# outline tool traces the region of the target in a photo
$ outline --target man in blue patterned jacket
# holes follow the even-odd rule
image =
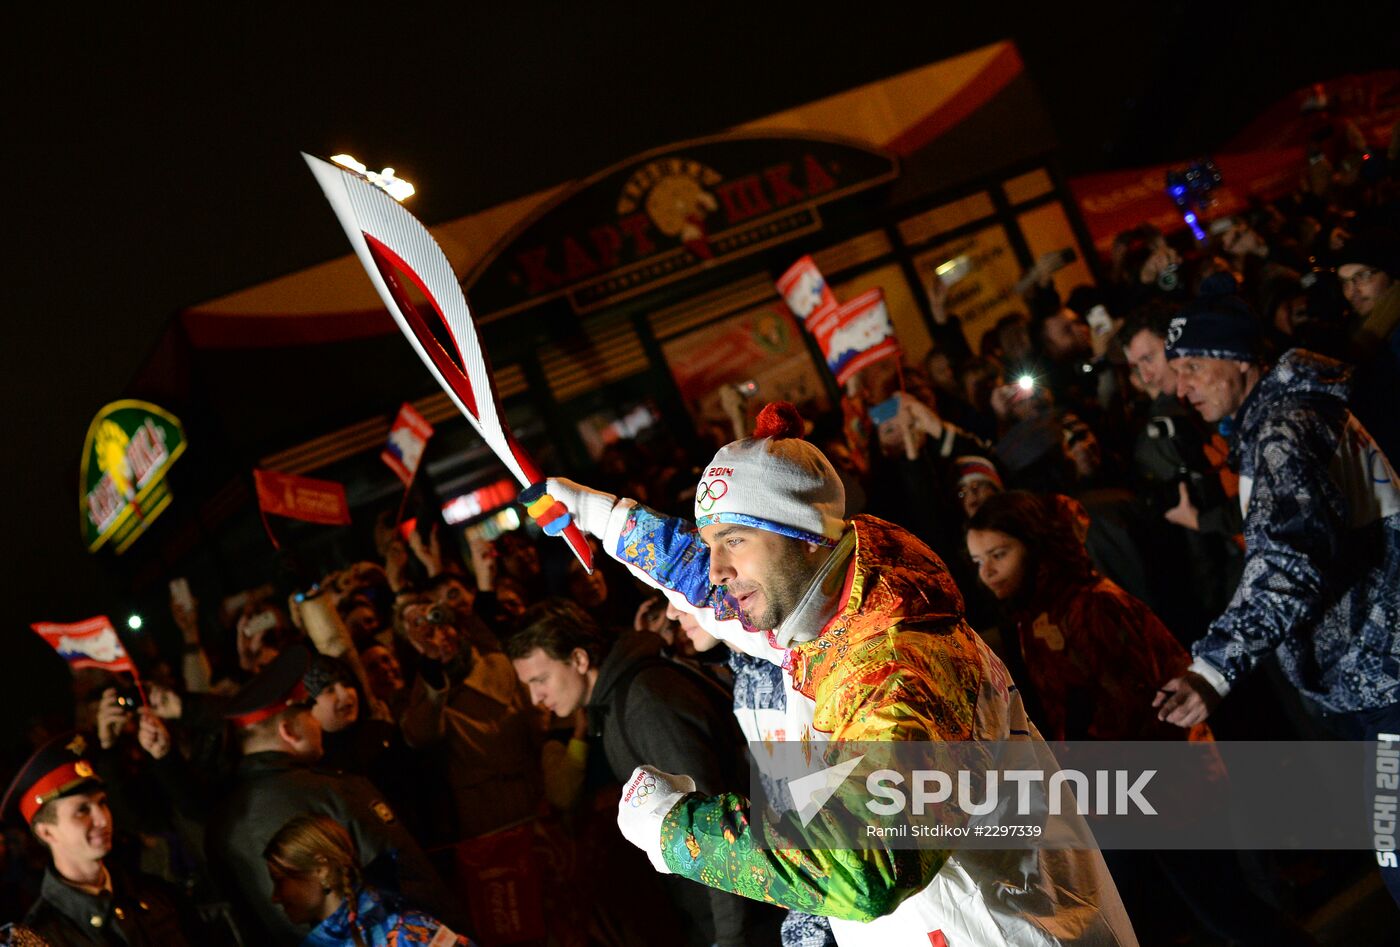
[[[1231,438],[1231,461],[1239,471],[1247,554],[1242,577],[1231,603],[1192,649],[1194,661],[1187,673],[1165,684],[1157,699],[1161,718],[1188,728],[1204,719],[1235,683],[1271,651],[1277,652],[1285,674],[1327,726],[1343,738],[1400,745],[1400,489],[1392,466],[1348,408],[1350,368],[1300,348],[1285,352],[1271,369],[1262,365],[1259,325],[1244,305],[1232,297],[1203,298],[1187,306],[1170,324],[1166,355],[1175,361],[1179,395]],[[1392,819],[1390,835],[1377,834],[1377,858],[1390,891],[1400,903],[1400,868],[1397,864]]]

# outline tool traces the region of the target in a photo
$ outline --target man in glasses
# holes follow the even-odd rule
[[[1336,272],[1346,299],[1360,319],[1352,334],[1356,374],[1354,378],[1351,408],[1390,458],[1400,457],[1400,412],[1393,410],[1400,399],[1400,286],[1400,236],[1390,230],[1374,230],[1354,236],[1335,256]]]
[[[1389,232],[1369,232],[1351,239],[1335,257],[1337,275],[1347,300],[1358,315],[1364,320],[1371,317],[1379,300],[1395,285],[1400,276],[1400,254],[1394,234]]]

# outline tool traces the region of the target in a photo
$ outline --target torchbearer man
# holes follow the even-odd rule
[[[1204,720],[1235,683],[1271,651],[1278,655],[1284,673],[1326,725],[1344,739],[1400,741],[1400,490],[1393,467],[1348,407],[1350,368],[1300,348],[1285,352],[1271,369],[1263,364],[1258,323],[1242,302],[1232,297],[1214,297],[1191,303],[1169,326],[1166,356],[1174,361],[1178,392],[1209,422],[1219,422],[1231,439],[1231,462],[1239,470],[1246,550],[1242,578],[1228,607],[1192,647],[1194,660],[1187,673],[1166,683],[1156,700],[1161,718],[1186,728]],[[1400,903],[1400,869],[1395,858],[1393,816],[1388,846],[1378,839],[1377,858],[1392,896]]]
[[[697,488],[694,524],[563,480],[548,480],[548,494],[522,496],[531,514],[557,531],[561,505],[617,559],[739,649],[768,657],[786,668],[788,740],[879,741],[1039,741],[1006,669],[964,620],[962,599],[939,557],[904,529],[867,515],[844,521],[845,492],[833,466],[816,447],[800,439],[801,419],[790,404],[765,407],[752,437],[736,441],[716,453]],[[1098,850],[1002,852],[832,848],[795,852],[763,849],[748,799],[735,793],[707,796],[685,791],[693,781],[639,767],[628,784],[654,779],[640,805],[624,791],[618,818],[623,835],[646,852],[657,870],[799,911],[830,916],[838,944],[848,945],[1129,945],[1137,940]]]
[[[48,850],[52,860],[41,882],[40,896],[23,923],[54,945],[122,945],[126,947],[158,947],[199,943],[203,940],[192,918],[181,914],[178,894],[159,880],[108,868],[104,861],[112,848],[114,828],[105,787],[85,757],[87,746],[84,736],[70,732],[48,741],[28,759],[8,789],[0,813],[17,810]]]

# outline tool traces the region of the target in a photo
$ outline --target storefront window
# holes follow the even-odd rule
[[[915,268],[924,284],[937,278],[936,269],[943,264],[965,258],[966,275],[951,286],[947,302],[948,310],[961,318],[965,334],[974,352],[978,351],[982,336],[1004,316],[1025,310],[1025,305],[1014,289],[1023,272],[1002,226],[994,225],[922,252],[914,257]]]
[[[1074,234],[1069,220],[1061,204],[1054,202],[1018,215],[1018,223],[1033,257],[1038,259],[1043,254],[1068,248],[1075,248],[1077,259],[1053,275],[1054,283],[1062,299],[1067,297],[1070,291],[1077,286],[1093,283],[1093,279]]]
[[[720,401],[720,389],[727,385],[742,385],[750,406],[748,413],[752,417],[754,406],[774,400],[788,400],[808,410],[825,410],[829,404],[822,378],[800,334],[800,329],[782,301],[775,300],[664,342],[661,349],[683,399],[699,425],[726,420]]]
[[[1053,188],[1053,183],[1046,169],[1040,168],[1007,180],[1003,185],[1003,190],[1010,204],[1015,205],[1040,197],[1051,192]]]

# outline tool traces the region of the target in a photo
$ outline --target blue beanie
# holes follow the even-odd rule
[[[1258,321],[1243,301],[1232,295],[1205,295],[1189,303],[1169,322],[1166,343],[1166,358],[1198,357],[1250,362],[1258,361],[1263,353],[1263,335]]]

